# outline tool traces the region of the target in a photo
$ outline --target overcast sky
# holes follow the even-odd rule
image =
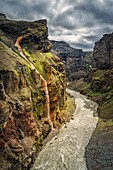
[[[40,19],[45,18],[48,20],[49,33],[49,39],[58,40],[62,40],[68,43],[72,46],[76,48],[81,48],[84,50],[91,50],[94,46],[95,41],[99,40],[102,36],[104,34],[113,32],[113,0],[0,0],[0,12],[6,14],[8,18],[12,19],[27,20],[36,20]]]

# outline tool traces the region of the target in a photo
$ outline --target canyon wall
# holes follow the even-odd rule
[[[84,78],[89,69],[92,65],[92,53],[90,52],[83,52],[83,50],[81,49],[77,49],[72,47],[68,44],[65,42],[61,41],[57,41],[51,40],[52,46],[52,51],[60,57],[60,59],[64,62],[67,78],[70,81],[78,80],[79,79]]]
[[[54,54],[50,52],[52,45],[48,39],[48,35],[47,20],[41,20],[32,22],[22,21],[16,21],[8,20],[4,14],[0,14],[0,166],[2,170],[12,170],[29,169],[32,162],[36,155],[37,150],[39,146],[43,140],[50,132],[52,128],[50,120],[48,119],[47,106],[47,95],[49,95],[50,113],[50,118],[52,122],[54,128],[58,128],[65,120],[66,114],[64,110],[66,105],[66,78],[63,64],[58,57]],[[23,57],[18,50],[15,46],[16,41],[19,36],[22,36],[20,43],[21,48],[24,55]],[[47,81],[47,86],[49,94],[45,94],[44,85],[45,87],[44,81],[42,81],[41,76],[42,76],[46,83]],[[24,57],[26,55],[27,61]],[[35,69],[30,66],[33,65]]]
[[[108,34],[104,35],[97,43],[96,41],[93,54],[93,57],[95,62],[93,68],[90,72],[90,73],[85,80],[86,85],[80,91],[90,97],[93,101],[96,101],[99,105],[98,110],[99,122],[93,136],[89,143],[89,144],[86,148],[86,155],[87,165],[89,170],[96,170],[94,169],[101,170],[112,170],[113,168],[113,163],[112,159],[113,153],[113,146],[112,148],[113,140],[113,32],[112,34]]]

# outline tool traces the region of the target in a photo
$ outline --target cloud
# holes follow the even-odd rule
[[[86,50],[92,49],[94,46],[95,41],[99,40],[103,34],[109,33],[113,31],[113,9],[112,11],[113,4],[113,0],[80,0],[76,0],[76,2],[72,0],[53,0],[55,1],[49,0],[23,0],[18,0],[20,1],[14,0],[2,0],[0,3],[0,12],[6,14],[8,18],[12,19],[27,20],[36,20],[44,18],[48,19],[49,35],[50,39],[59,40],[63,40],[70,44],[76,48],[82,48]]]

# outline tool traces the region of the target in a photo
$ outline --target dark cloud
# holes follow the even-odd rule
[[[89,0],[85,1],[82,1],[82,2],[75,5],[74,8],[76,10],[83,13],[85,17],[86,16],[91,16],[95,19],[91,21],[93,22],[94,21],[106,24],[108,23],[109,24],[113,24],[113,20],[112,19],[113,15],[113,11],[112,9],[113,5],[113,1],[111,0],[99,0],[91,1],[93,0]],[[90,18],[87,18],[86,23],[87,21]]]
[[[94,35],[87,35],[82,37],[84,38],[82,39],[86,39],[88,41],[93,41],[94,42],[98,40],[98,36]]]
[[[17,0],[1,0],[0,5],[0,12],[6,14],[8,18],[12,19],[27,20],[37,20],[42,18],[46,18],[48,21],[49,33],[51,40],[53,36],[53,38],[59,40],[63,40],[69,43],[73,46],[77,48],[90,49],[92,49],[94,45],[94,42],[101,38],[102,35],[108,33],[113,32],[113,11],[112,6],[113,8],[113,0],[75,0],[77,1],[69,0],[53,0],[55,1],[49,0]]]

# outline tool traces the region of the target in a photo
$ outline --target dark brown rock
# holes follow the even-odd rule
[[[61,41],[57,41],[51,40],[53,53],[57,54],[61,60],[62,61],[64,62],[66,72],[68,80],[70,81],[77,80],[81,78],[85,77],[86,74],[93,62],[92,57],[92,52],[83,52],[83,50],[81,49],[72,48],[70,45],[65,42]]]
[[[26,56],[34,65],[40,74],[44,77],[47,82],[49,91],[50,99],[50,109],[53,104],[55,105],[50,111],[52,121],[56,128],[59,127],[59,119],[61,118],[55,115],[60,114],[65,107],[65,103],[66,97],[65,98],[66,80],[65,73],[63,68],[63,64],[60,62],[58,57],[50,52],[51,44],[48,39],[48,34],[47,21],[43,20],[31,22],[21,21],[14,21],[5,19],[4,14],[0,22],[0,150],[0,165],[1,169],[6,170],[18,169],[19,170],[26,169],[30,169],[30,165],[36,155],[37,150],[41,144],[44,138],[48,135],[51,130],[51,125],[47,118],[46,103],[46,98],[42,83],[40,77],[31,67],[27,61],[23,59],[14,45],[17,38],[20,34],[23,38],[21,42],[21,46]]]
[[[81,69],[83,70],[85,69],[81,65],[81,60],[84,54],[82,50],[80,49],[75,49],[71,47],[70,46],[70,45],[62,41],[52,41],[54,40],[51,41],[52,45],[52,49],[54,50],[53,52],[57,54],[62,61],[64,62],[65,66],[66,73],[69,80],[70,81],[76,79],[76,78],[75,74]]]
[[[112,51],[113,43],[113,33],[111,34],[105,34],[100,40],[95,43],[94,52],[93,54],[94,56],[95,63],[97,68],[101,69],[112,68],[113,66],[113,49]]]
[[[0,22],[0,32],[5,33],[10,38],[11,35],[11,40],[12,39],[14,41],[20,36],[24,37],[23,38],[23,42],[29,43],[29,45],[33,48],[37,50],[40,50],[44,52],[50,51],[50,50],[52,46],[49,40],[48,39],[48,33],[47,22],[44,18],[44,20],[35,21],[33,22],[21,21],[17,21],[1,19]],[[1,13],[1,18],[5,18],[3,16]],[[2,36],[1,38],[3,38]]]
[[[82,88],[81,92],[89,96],[92,100],[96,101],[99,105],[98,110],[99,121],[95,131],[87,147],[86,148],[86,153],[85,153],[88,170],[112,170],[113,168],[113,163],[112,159],[113,155],[113,145],[112,147],[113,141],[113,68],[113,57],[112,53],[113,53],[112,49],[113,45],[113,32],[112,34],[104,35],[95,45],[93,55],[95,63],[94,66],[95,68],[91,70],[90,74],[86,76],[86,81],[87,85]]]

